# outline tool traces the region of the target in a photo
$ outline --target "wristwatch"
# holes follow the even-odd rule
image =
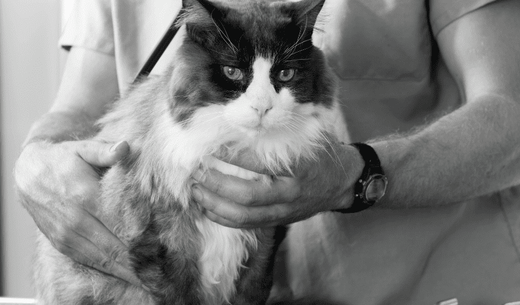
[[[334,210],[335,211],[343,213],[353,213],[362,211],[372,206],[384,196],[388,185],[388,180],[385,175],[376,152],[372,147],[364,143],[351,143],[353,147],[357,148],[365,163],[362,173],[354,187],[354,193],[355,195],[353,203],[349,208]]]

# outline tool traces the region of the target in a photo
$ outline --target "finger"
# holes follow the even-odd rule
[[[87,266],[94,268],[102,272],[112,275],[141,288],[143,285],[133,272],[129,269],[107,256],[101,251],[92,242],[80,235],[75,235],[75,242],[70,243],[70,245],[63,245],[62,249],[65,249],[64,254],[72,258],[76,261]]]
[[[62,244],[69,245],[88,258],[89,265],[99,270],[123,279],[135,285],[141,286],[140,282],[131,270],[133,270],[126,245],[115,235],[100,221],[89,214],[86,214],[80,227],[73,227],[71,231],[75,234],[73,238],[69,237],[67,242]]]
[[[111,231],[99,220],[92,215],[88,214],[88,217],[84,217],[81,227],[73,228],[73,231],[95,245],[103,254],[119,264],[123,265],[126,269],[132,269],[127,246]]]
[[[212,221],[224,226],[234,228],[248,229],[266,227],[273,227],[279,225],[286,225],[299,220],[283,211],[284,210],[282,205],[276,205],[268,207],[257,207],[249,208],[249,211],[244,210],[240,212],[235,211],[231,214],[227,214],[226,209],[222,209],[223,206],[217,207],[215,206],[213,210],[205,209],[204,212],[205,216]],[[245,213],[237,218],[238,213]],[[239,206],[237,210],[241,210]]]
[[[242,227],[238,226],[235,222],[233,222],[214,213],[208,210],[204,210],[204,213],[207,218],[214,222],[219,224],[223,226],[234,228],[250,228],[246,226]]]
[[[271,169],[268,168],[259,161],[252,151],[248,150],[243,150],[236,154],[227,156],[222,159],[222,161],[235,165],[248,170],[256,172],[260,174],[268,175],[285,176],[292,176],[290,172],[286,168],[275,172]]]
[[[233,202],[228,199],[219,196],[200,185],[194,185],[193,195],[196,202],[200,204],[205,210],[206,215],[212,220],[222,225],[235,228],[250,228],[276,225],[285,221],[288,213],[283,207],[285,205],[279,204],[264,206],[257,206],[249,207],[239,204]]]
[[[232,199],[234,202],[250,206],[294,201],[299,193],[299,187],[295,178],[283,177],[275,178],[265,177],[259,180],[247,180],[232,176],[223,174],[216,170],[211,169],[206,171],[200,170],[195,171],[193,175],[194,180],[200,183],[206,188],[222,197]]]
[[[278,219],[278,214],[276,219],[266,219],[252,218],[242,216],[238,219],[229,215],[225,214],[217,214],[224,212],[218,209],[215,209],[214,212],[206,209],[204,212],[205,216],[212,221],[226,227],[245,229],[250,229],[264,227],[272,227],[284,222],[282,219]]]
[[[87,141],[81,141],[77,142],[78,148],[77,146],[76,151],[80,157],[88,163],[95,166],[100,167],[108,167],[113,165],[123,157],[128,154],[130,148],[126,141],[122,141],[115,143],[106,143],[98,141],[91,140]]]
[[[239,203],[252,205],[257,204],[257,194],[256,185],[258,181],[247,180],[221,173],[216,170],[210,169],[206,171],[198,170],[192,175],[195,181],[202,184],[207,189],[225,198],[230,198]]]

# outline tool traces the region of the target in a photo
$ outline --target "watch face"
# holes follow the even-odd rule
[[[370,203],[374,203],[381,199],[385,194],[388,182],[386,177],[380,174],[372,175],[366,183],[365,190],[365,200]]]

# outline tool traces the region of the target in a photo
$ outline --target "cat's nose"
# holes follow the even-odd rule
[[[268,111],[272,109],[274,107],[271,105],[251,105],[251,109],[252,107],[257,113],[260,117],[262,117],[266,115]]]

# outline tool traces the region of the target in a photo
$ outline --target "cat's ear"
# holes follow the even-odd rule
[[[309,29],[314,29],[319,14],[323,7],[325,0],[300,0],[302,1],[292,2],[293,17],[300,27],[303,27]]]
[[[221,21],[228,13],[229,9],[217,3],[206,0],[183,0],[183,17],[180,21],[186,25],[187,33],[190,38],[196,42],[203,44],[211,44],[216,39],[221,25]]]
[[[188,13],[186,17],[190,17],[192,22],[198,21],[203,22],[208,22],[212,19],[222,19],[228,12],[230,8],[223,6],[219,3],[206,0],[183,0],[183,9],[185,13]]]

